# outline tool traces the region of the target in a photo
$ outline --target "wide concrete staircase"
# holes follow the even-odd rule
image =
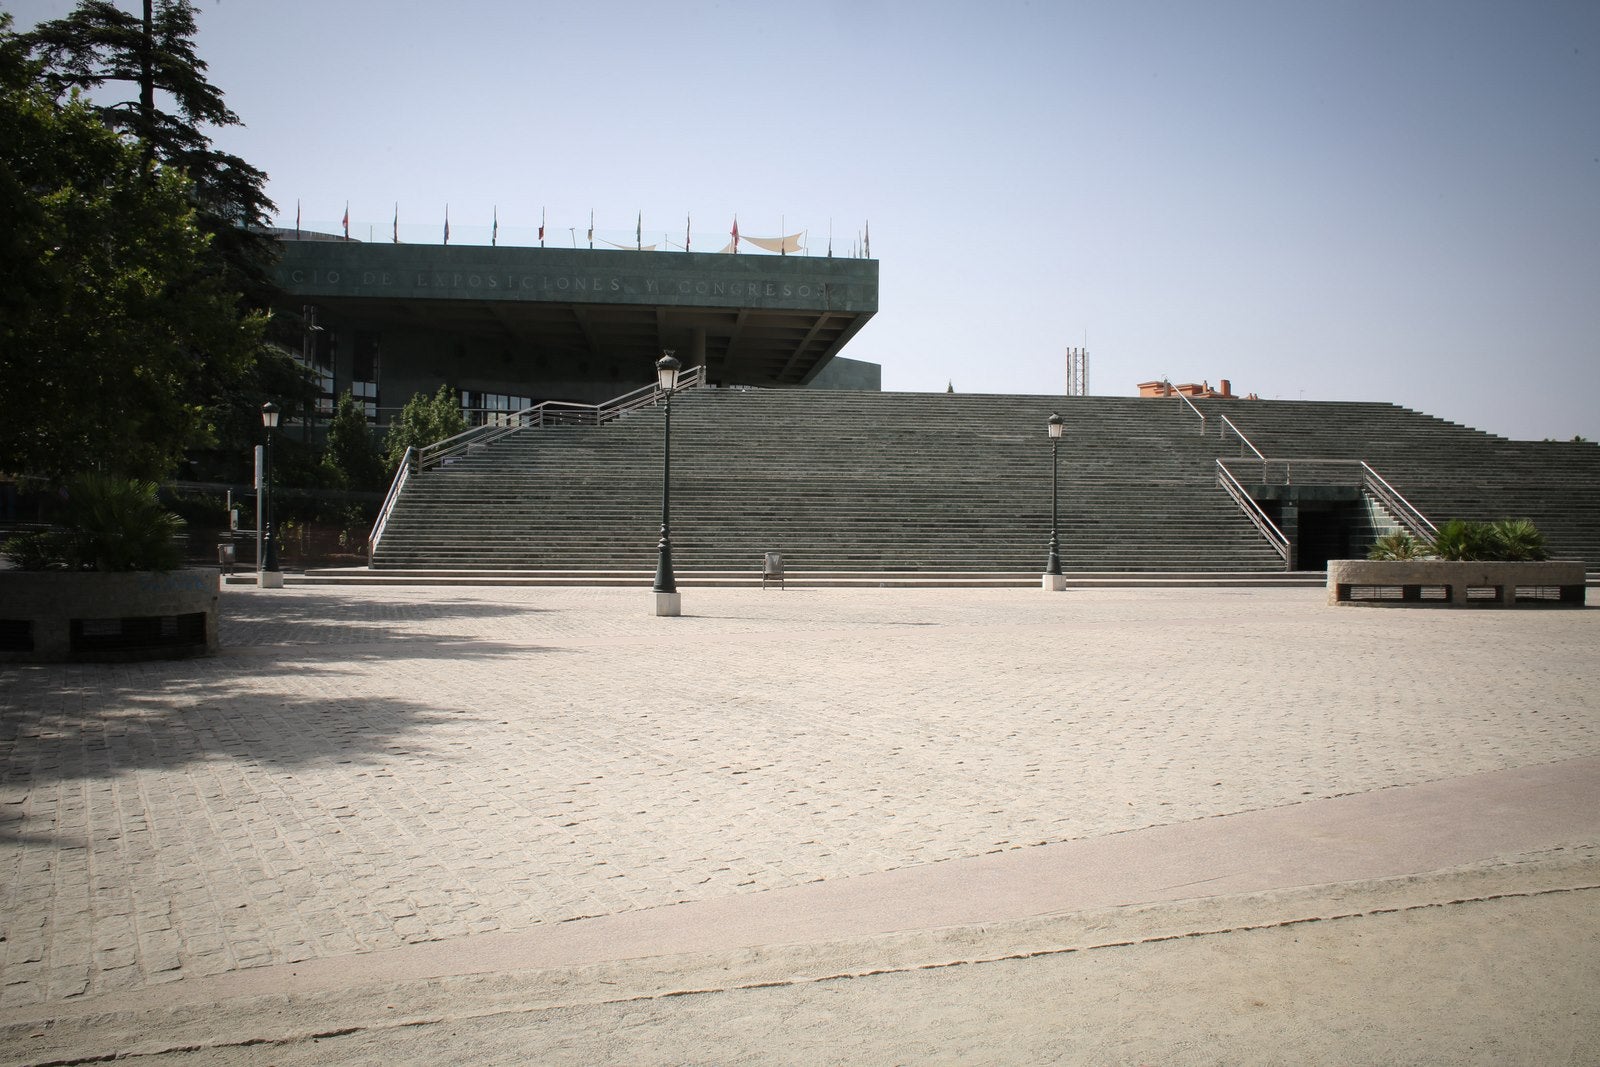
[[[1141,399],[694,389],[678,393],[672,408],[672,531],[678,571],[755,571],[764,552],[780,552],[791,572],[1039,573],[1045,565],[1050,527],[1051,455],[1045,419],[1058,410],[1068,425],[1060,446],[1060,536],[1063,567],[1072,572],[1256,572],[1282,570],[1282,561],[1213,480],[1217,444],[1194,431],[1194,414]],[[656,405],[598,427],[559,426],[520,431],[442,467],[414,474],[389,520],[373,558],[373,569],[647,571],[654,567],[659,526],[664,408]]]
[[[1220,428],[1222,413],[1268,457],[1365,459],[1431,519],[1530,517],[1543,529],[1554,555],[1600,560],[1600,449],[1593,445],[1513,442],[1386,403],[1201,401],[1205,422],[1184,402],[1131,398],[722,390],[701,388],[677,393],[672,410],[672,528],[675,564],[681,573],[756,572],[764,552],[780,552],[791,572],[1036,575],[1044,568],[1050,524],[1051,451],[1044,420],[1055,410],[1067,421],[1059,457],[1061,557],[1068,572],[1272,572],[1284,568],[1277,554],[1216,483],[1216,458],[1240,455],[1239,439]],[[659,529],[664,408],[657,404],[599,426],[551,426],[522,430],[410,478],[372,558],[373,572],[628,572],[653,570]]]
[[[1539,525],[1553,557],[1584,560],[1600,568],[1600,447],[1593,443],[1513,441],[1388,403],[1211,400],[1199,402],[1216,445],[1230,458],[1241,455],[1236,437],[1218,430],[1223,413],[1266,456],[1365,460],[1435,524],[1451,519],[1490,520],[1527,517]]]

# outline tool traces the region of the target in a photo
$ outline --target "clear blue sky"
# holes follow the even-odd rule
[[[354,236],[387,239],[396,201],[405,241],[438,240],[448,202],[454,243],[486,243],[496,207],[502,243],[531,243],[543,208],[551,243],[581,239],[592,208],[601,237],[629,243],[640,211],[648,241],[680,240],[691,213],[696,250],[720,248],[736,212],[743,235],[807,229],[812,253],[847,254],[866,224],[881,268],[881,310],[845,353],[882,364],[885,389],[1061,393],[1066,347],[1089,344],[1091,393],[1131,396],[1142,379],[1232,380],[1235,390],[1279,398],[1389,400],[1512,438],[1600,438],[1600,2],[1409,0],[955,3],[874,0],[532,3],[520,0],[198,0],[201,54],[247,128],[219,133],[217,142],[266,170],[282,222],[335,229],[348,199]],[[68,0],[0,0],[23,28],[71,9]]]

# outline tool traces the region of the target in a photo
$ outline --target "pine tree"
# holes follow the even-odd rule
[[[90,109],[113,135],[135,147],[147,183],[182,179],[189,223],[204,237],[194,251],[198,271],[228,294],[235,316],[242,322],[259,318],[279,293],[270,275],[278,247],[265,228],[274,206],[264,192],[266,174],[247,162],[212,146],[208,129],[240,124],[195,50],[195,10],[189,0],[142,0],[141,14],[130,14],[108,0],[81,0],[65,18],[44,22],[22,35],[0,26],[0,44],[29,66],[33,82],[63,106],[74,91],[83,90],[77,105]],[[210,349],[197,338],[183,386],[185,404],[198,418],[188,446],[208,446],[235,465],[259,438],[259,406],[273,398],[291,421],[307,413],[315,395],[308,374],[283,352],[298,347],[299,335],[293,323],[268,318],[264,332],[279,344],[257,346],[247,357]]]
[[[82,0],[67,17],[43,23],[17,38],[27,53],[41,64],[39,79],[58,99],[74,89],[95,90],[94,108],[108,128],[138,140],[145,159],[184,173],[190,181],[199,227],[211,237],[211,249],[230,289],[242,293],[249,308],[264,308],[274,292],[269,273],[274,256],[272,241],[262,232],[274,207],[264,192],[265,174],[241,158],[214,148],[205,129],[242,124],[238,116],[226,106],[222,92],[207,79],[207,65],[195,52],[196,17],[190,0],[142,0],[142,16],[124,12],[108,0]],[[158,91],[173,102],[172,112],[156,106]],[[113,100],[115,86],[125,86],[128,98]]]
[[[207,242],[197,223],[190,185],[176,169],[147,167],[136,147],[105,127],[81,98],[61,102],[42,89],[36,71],[9,32],[10,16],[0,13],[0,168],[0,461],[8,471],[56,481],[92,470],[152,480],[170,476],[188,447],[206,438],[206,414],[196,399],[194,382],[203,372],[215,379],[237,379],[249,373],[260,347],[263,317],[239,311],[235,295],[207,264]]]

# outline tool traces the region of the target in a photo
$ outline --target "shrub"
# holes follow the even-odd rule
[[[1387,560],[1400,561],[1427,558],[1431,553],[1431,546],[1426,542],[1417,538],[1407,531],[1400,530],[1383,535],[1375,540],[1368,554],[1368,560]]]
[[[1526,519],[1504,520],[1495,523],[1475,522],[1457,519],[1448,521],[1438,528],[1431,549],[1440,559],[1462,561],[1534,561],[1548,558],[1541,533],[1531,521]]]
[[[1432,545],[1433,553],[1443,560],[1458,561],[1480,561],[1494,558],[1494,542],[1487,524],[1453,518],[1438,527]]]
[[[177,569],[182,563],[182,549],[178,540],[184,528],[183,520],[159,504],[155,482],[125,479],[103,474],[89,474],[70,481],[67,486],[63,528],[14,538],[0,549],[19,567],[30,570],[157,571]]]
[[[1491,528],[1492,536],[1501,559],[1509,561],[1540,561],[1548,558],[1542,534],[1530,519],[1506,519],[1493,524]]]

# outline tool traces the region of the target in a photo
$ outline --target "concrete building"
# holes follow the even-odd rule
[[[287,294],[279,313],[285,321],[300,323],[300,355],[320,378],[324,415],[340,393],[351,390],[375,421],[384,422],[413,395],[447,385],[458,391],[473,423],[550,399],[596,404],[653,381],[653,364],[663,349],[674,349],[686,367],[703,367],[711,385],[775,388],[815,387],[878,390],[881,368],[838,355],[878,309],[878,262],[870,259],[550,248],[386,244],[284,237],[276,279]]]

